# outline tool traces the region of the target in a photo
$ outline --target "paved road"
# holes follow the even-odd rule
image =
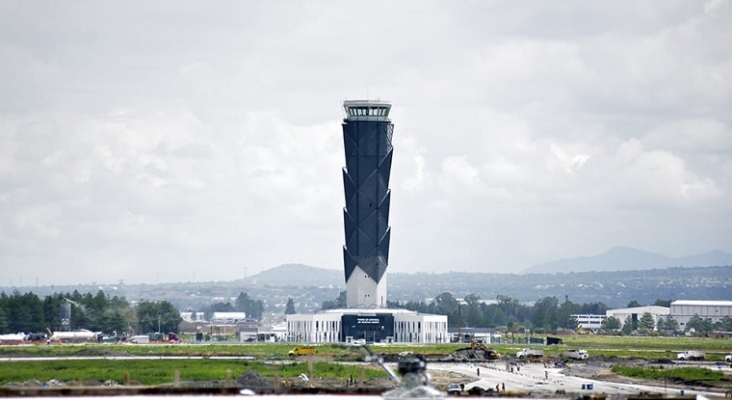
[[[505,384],[505,390],[511,392],[542,392],[554,394],[559,390],[563,390],[567,393],[579,393],[590,394],[597,393],[630,395],[645,392],[665,394],[670,396],[679,394],[680,390],[676,388],[668,388],[653,386],[607,382],[564,375],[563,370],[556,368],[544,368],[542,364],[523,364],[519,370],[514,369],[513,373],[507,371],[505,362],[478,364],[429,364],[429,369],[442,370],[455,372],[474,378],[473,382],[465,385],[465,391],[477,386],[484,389],[495,388],[497,384]],[[718,393],[690,390],[684,389],[685,394],[720,395]],[[477,374],[477,368],[480,368],[480,375]],[[588,385],[592,385],[592,390],[588,389]]]

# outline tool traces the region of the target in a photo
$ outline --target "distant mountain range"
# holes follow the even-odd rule
[[[268,269],[244,279],[242,283],[249,284],[254,284],[276,286],[339,286],[345,284],[345,276],[343,270],[326,269],[299,264],[286,264]]]
[[[681,265],[680,260],[703,260],[683,262],[684,266],[652,267],[659,258],[650,253],[621,248],[612,250],[601,256],[580,258],[580,263],[575,268],[585,267],[591,271],[574,271],[559,262],[556,266],[560,272],[509,273],[455,272],[416,273],[390,272],[388,280],[389,300],[404,302],[413,300],[426,301],[448,291],[457,297],[474,294],[487,301],[493,301],[500,295],[508,296],[523,302],[532,302],[545,297],[554,296],[559,299],[570,298],[575,304],[601,302],[611,307],[623,307],[632,299],[644,304],[651,304],[658,299],[729,300],[732,287],[732,263],[717,263],[717,258],[695,257],[671,258],[675,264]],[[233,296],[243,289],[254,297],[270,299],[269,303],[285,305],[288,297],[293,297],[298,305],[297,311],[313,311],[318,309],[323,301],[336,299],[339,292],[345,289],[345,278],[342,270],[320,268],[298,264],[289,264],[272,268],[242,280],[229,282]],[[646,262],[630,261],[634,257],[624,258],[618,253],[646,256]],[[726,266],[691,266],[695,264],[726,264]],[[599,270],[603,266],[619,266],[609,271]],[[615,262],[596,262],[607,258]],[[147,299],[151,295],[147,293],[141,296]],[[669,261],[666,257],[661,256],[660,260]],[[214,289],[207,285],[206,290]]]
[[[611,307],[625,307],[631,299],[644,304],[653,304],[657,299],[676,300],[732,300],[732,255],[717,250],[703,255],[674,258],[627,248],[614,248],[604,254],[594,257],[583,257],[535,266],[536,272],[516,273],[455,272],[415,273],[390,272],[388,280],[389,300],[402,302],[426,301],[448,291],[458,298],[473,294],[486,301],[494,301],[499,296],[508,296],[521,302],[531,303],[545,297],[553,296],[560,300],[568,298],[577,304],[601,302]],[[297,312],[311,312],[319,309],[324,301],[330,301],[338,297],[340,291],[345,290],[345,277],[342,269],[327,269],[298,264],[288,264],[275,267],[245,278],[232,281],[202,282],[179,282],[155,284],[128,284],[103,287],[91,284],[66,286],[0,287],[0,292],[33,292],[40,296],[74,291],[95,293],[99,290],[134,301],[168,300],[181,309],[201,310],[219,301],[234,301],[240,293],[245,292],[252,298],[264,300],[266,312],[282,312],[289,298],[295,299]]]
[[[639,271],[677,267],[705,267],[732,266],[732,254],[717,250],[702,254],[674,258],[655,253],[648,252],[627,247],[615,247],[598,256],[580,257],[567,259],[536,265],[523,271],[524,274],[536,274],[581,273],[597,271]],[[261,272],[244,279],[242,283],[283,287],[288,286],[342,287],[346,284],[343,270],[327,269],[298,264],[284,264]],[[411,281],[415,281],[415,274],[390,272],[389,285]],[[418,272],[416,276],[430,276]],[[503,274],[486,274],[493,276],[500,276]],[[475,275],[472,273],[456,273],[460,274]],[[439,275],[444,273],[435,273]]]
[[[602,254],[594,256],[570,258],[536,265],[526,269],[523,273],[561,273],[578,272],[643,270],[674,267],[694,267],[727,266],[732,265],[732,253],[716,250],[701,254],[674,258],[655,253],[648,252],[628,247],[615,247]]]

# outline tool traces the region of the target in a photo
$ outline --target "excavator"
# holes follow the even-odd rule
[[[473,358],[478,358],[479,355],[478,352],[482,352],[482,358],[488,360],[494,360],[500,358],[500,354],[494,349],[487,347],[484,343],[479,343],[475,338],[471,338],[471,350]]]

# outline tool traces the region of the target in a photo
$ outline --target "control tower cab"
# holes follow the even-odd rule
[[[375,100],[347,100],[343,103],[345,114],[345,120],[360,121],[389,121],[389,114],[391,106],[391,103],[387,101]]]

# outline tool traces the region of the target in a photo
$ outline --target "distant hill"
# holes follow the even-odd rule
[[[729,266],[693,267],[676,267],[652,269],[554,273],[532,273],[526,274],[459,272],[429,273],[409,273],[389,272],[388,291],[389,300],[402,302],[427,300],[448,292],[459,298],[473,294],[486,301],[495,301],[499,295],[530,303],[552,295],[561,301],[566,298],[577,304],[601,302],[610,307],[625,307],[631,299],[643,304],[653,304],[657,299],[674,300],[732,300],[732,264]],[[183,282],[152,284],[128,284],[103,287],[96,285],[12,287],[0,287],[0,292],[10,293],[16,290],[21,293],[32,292],[40,296],[77,290],[82,293],[95,293],[99,290],[134,301],[168,300],[180,309],[201,310],[216,302],[226,301],[233,302],[240,293],[247,293],[251,298],[263,300],[267,312],[283,312],[288,299],[294,298],[297,312],[311,312],[319,309],[323,302],[335,299],[346,286],[342,270],[319,268],[298,264],[278,266],[241,280],[208,282]]]
[[[243,283],[248,284],[252,284],[276,286],[340,286],[345,284],[345,278],[343,270],[337,270],[314,267],[301,264],[286,264],[268,269],[244,279]]]
[[[640,270],[675,267],[694,267],[727,266],[732,265],[732,254],[717,250],[702,254],[674,258],[655,253],[648,252],[628,247],[615,247],[602,254],[594,256],[571,258],[535,265],[523,271],[527,273],[545,273],[549,274],[563,272],[617,271]]]

